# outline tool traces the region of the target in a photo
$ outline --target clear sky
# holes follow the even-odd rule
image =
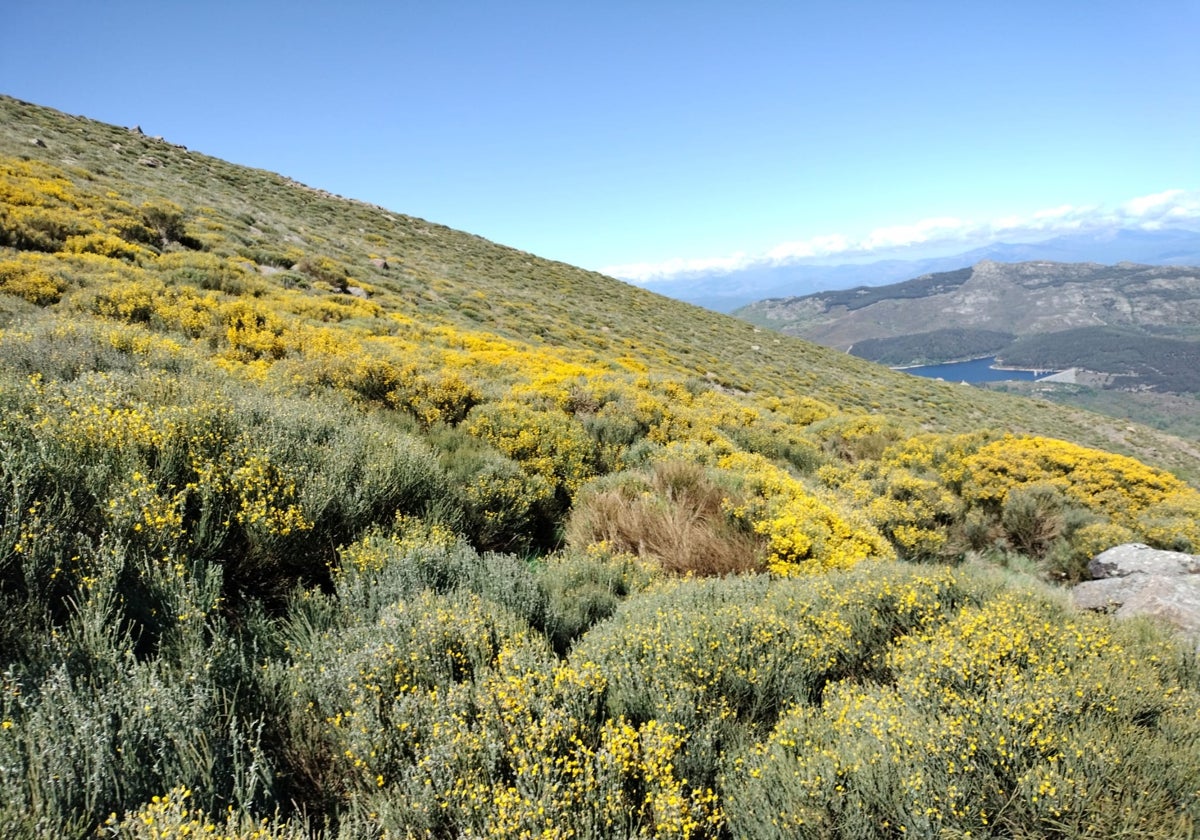
[[[445,224],[554,259],[640,278],[675,268],[873,251],[896,243],[1003,238],[1109,220],[1200,228],[1200,0],[955,0],[951,2],[732,2],[629,0],[533,2],[177,2],[9,0],[0,16],[0,93],[146,132],[234,162],[274,170],[317,187]]]

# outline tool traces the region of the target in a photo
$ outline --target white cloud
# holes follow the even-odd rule
[[[799,259],[819,257],[842,252],[852,249],[853,245],[852,241],[843,235],[828,235],[815,237],[806,241],[784,243],[772,249],[765,254],[765,261],[771,263],[779,263]]]
[[[648,283],[699,274],[726,273],[753,267],[770,267],[805,261],[826,261],[830,258],[859,258],[891,250],[917,246],[964,245],[987,241],[1020,242],[1022,237],[1044,238],[1055,234],[1110,227],[1122,227],[1152,229],[1181,223],[1200,222],[1200,190],[1171,189],[1150,195],[1134,198],[1111,210],[1095,205],[1076,206],[1069,204],[1039,210],[1024,216],[1012,214],[986,223],[952,217],[933,217],[909,224],[877,228],[858,240],[839,234],[829,234],[780,244],[761,254],[736,253],[726,256],[703,258],[678,258],[660,262],[617,265],[601,268],[603,273],[637,282]]]
[[[744,268],[754,263],[754,259],[740,252],[730,256],[705,258],[677,258],[655,263],[635,263],[608,267],[600,269],[601,273],[632,280],[640,280],[662,279],[674,276],[715,272],[729,272]]]
[[[931,241],[939,241],[943,238],[961,236],[964,231],[975,226],[970,223],[960,219],[949,217],[924,219],[914,224],[884,227],[874,230],[859,244],[858,249],[865,252],[927,243]]]
[[[1121,208],[1128,216],[1138,217],[1160,213],[1165,209],[1170,210],[1179,199],[1188,197],[1184,190],[1174,189],[1133,199],[1125,203]]]

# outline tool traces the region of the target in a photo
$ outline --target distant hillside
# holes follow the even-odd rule
[[[1168,338],[1116,327],[1083,327],[1062,331],[1025,336],[999,351],[1004,364],[1015,367],[1046,369],[1080,368],[1112,374],[1111,387],[1144,389],[1200,395],[1200,341]]]
[[[1008,264],[985,261],[965,270],[927,275],[892,285],[764,300],[737,310],[736,315],[754,323],[844,350],[866,339],[885,339],[928,332],[932,324],[941,329],[985,330],[1024,335],[1088,326],[1173,327],[1190,328],[1200,324],[1200,269],[1190,267],[1150,266],[1121,263],[1113,266],[1040,262]]]
[[[1180,229],[1154,230],[1112,229],[1060,236],[1033,243],[996,243],[943,257],[907,259],[897,255],[875,261],[825,265],[803,263],[772,265],[752,265],[738,270],[699,272],[647,282],[643,285],[656,292],[722,312],[729,312],[767,298],[791,297],[860,286],[881,286],[928,274],[950,272],[987,260],[1008,263],[1032,261],[1111,263],[1128,262],[1150,265],[1200,265],[1200,232]]]
[[[1011,346],[1016,337],[1011,333],[989,330],[958,328],[948,328],[927,332],[889,338],[869,338],[856,342],[849,348],[849,352],[859,357],[896,367],[937,364],[952,360],[963,360],[993,356]]]
[[[1111,266],[1038,262],[1012,264],[982,262],[972,268],[926,275],[898,284],[760,301],[737,312],[748,320],[846,350],[856,356],[899,367],[994,356],[1005,366],[1047,370],[1080,369],[1053,387],[1039,387],[1037,391],[1060,403],[1098,408],[1115,417],[1148,420],[1157,426],[1195,437],[1193,416],[1200,405],[1194,401],[1200,390],[1200,268],[1120,264]],[[1100,397],[1095,389],[1122,391],[1124,396]],[[1179,395],[1177,400],[1153,398],[1148,392]],[[1029,386],[1008,386],[1010,390],[1027,393]]]

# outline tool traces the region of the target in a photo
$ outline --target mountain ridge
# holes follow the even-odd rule
[[[901,283],[761,301],[738,310],[736,314],[752,322],[843,349],[866,339],[886,339],[923,332],[922,327],[936,322],[943,328],[976,329],[1024,335],[1088,326],[1131,326],[1147,328],[1190,327],[1200,322],[1200,269],[1186,266],[1149,266],[1126,262],[1115,265],[1037,261],[1005,263],[988,260],[954,272],[927,274]]]
[[[1200,232],[1186,229],[1143,230],[1118,228],[1063,235],[1032,243],[993,243],[951,255],[907,260],[897,258],[867,262],[857,261],[834,265],[797,264],[774,266],[753,266],[730,272],[716,271],[695,273],[671,279],[645,281],[641,285],[666,295],[727,313],[763,299],[800,296],[861,285],[885,285],[932,273],[952,271],[986,260],[1009,262],[1040,260],[1109,264],[1124,261],[1156,265],[1200,264]]]

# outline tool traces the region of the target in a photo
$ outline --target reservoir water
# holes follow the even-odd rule
[[[1056,372],[1053,371],[1015,370],[994,368],[995,356],[960,362],[904,368],[904,372],[924,377],[941,379],[951,382],[965,382],[973,384],[983,382],[1023,380],[1031,381]]]

